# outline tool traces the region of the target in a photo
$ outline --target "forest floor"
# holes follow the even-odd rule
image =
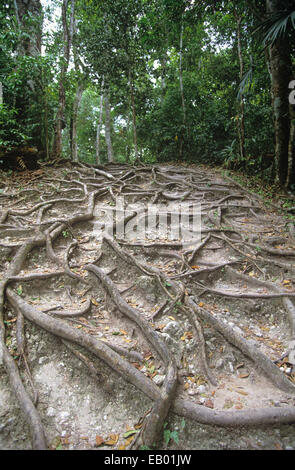
[[[140,449],[147,448],[188,450],[197,449],[295,449],[295,242],[294,225],[275,207],[218,172],[204,167],[177,165],[126,166],[117,164],[100,167],[64,164],[60,166],[44,166],[36,171],[0,175],[0,270],[0,449]],[[157,224],[147,226],[149,204],[163,214]],[[185,228],[185,216],[195,224]],[[181,207],[183,217],[179,226],[177,219]]]

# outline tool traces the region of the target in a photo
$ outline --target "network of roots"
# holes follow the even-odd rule
[[[273,206],[266,209],[263,201],[228,178],[200,167],[160,165],[135,167],[116,164],[98,168],[80,164],[63,165],[17,174],[13,179],[2,175],[0,230],[1,236],[0,320],[2,361],[32,435],[32,446],[37,449],[47,448],[46,435],[38,409],[38,393],[30,366],[30,351],[25,340],[25,328],[29,321],[59,338],[99,382],[101,360],[150,399],[154,405],[147,412],[128,445],[133,448],[151,448],[161,445],[164,423],[170,412],[202,423],[220,426],[251,426],[295,422],[295,413],[290,401],[284,406],[253,407],[249,395],[261,378],[274,396],[276,391],[292,398],[295,388],[294,352],[295,336],[294,276],[295,240],[285,218]],[[229,379],[241,396],[230,410],[221,406],[218,397]],[[148,222],[148,206],[156,207],[159,212],[153,225]],[[184,227],[184,220],[193,223]],[[181,207],[183,218],[178,217]]]

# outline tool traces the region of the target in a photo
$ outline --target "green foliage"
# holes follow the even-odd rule
[[[292,1],[282,2],[283,10],[261,22],[261,18],[265,18],[266,2],[254,0],[196,2],[185,0],[113,0],[109,2],[86,0],[76,0],[76,23],[69,68],[63,79],[65,94],[65,113],[63,117],[63,156],[70,159],[71,151],[75,96],[78,84],[83,83],[84,91],[77,117],[77,143],[79,160],[95,164],[97,124],[99,120],[101,85],[103,80],[110,99],[112,123],[111,135],[115,158],[119,162],[135,162],[134,126],[136,122],[138,148],[141,159],[146,163],[179,160],[218,165],[273,179],[274,134],[269,72],[263,51],[262,38],[251,33],[257,29],[269,43],[284,35],[289,35],[291,49],[294,57],[294,13]],[[43,49],[41,55],[32,53],[31,49],[41,27],[40,17],[29,12],[20,28],[15,16],[12,0],[0,5],[0,80],[3,84],[4,102],[0,109],[0,146],[8,149],[29,144],[35,146],[49,156],[53,146],[56,116],[59,105],[59,79],[63,62],[63,39],[61,19],[54,19],[60,1],[52,2],[42,10],[49,28],[43,27]],[[241,99],[244,107],[245,135],[245,157],[240,156]],[[103,115],[103,124],[100,135],[100,155],[102,164],[107,161],[107,153]],[[240,39],[243,59],[243,80],[241,72],[238,51],[237,18],[240,14],[242,18]],[[180,77],[183,83],[183,102],[180,84]],[[180,32],[184,43],[180,46]]]
[[[23,126],[18,122],[17,117],[17,110],[13,108],[9,109],[5,104],[0,105],[0,147],[4,147],[6,150],[10,150],[14,147],[16,147],[28,144],[30,140],[29,135],[24,134]]]

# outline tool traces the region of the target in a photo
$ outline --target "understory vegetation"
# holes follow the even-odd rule
[[[48,160],[59,156],[92,164],[110,161],[133,162],[139,159],[144,162],[182,161],[218,165],[256,175],[272,183],[276,181],[294,191],[294,105],[289,106],[289,96],[292,92],[294,57],[294,1],[192,2],[188,0],[135,1],[121,0],[110,2],[70,0],[46,2],[35,1],[25,2],[3,1],[0,8],[1,37],[0,62],[0,79],[3,89],[3,102],[0,106],[0,146],[2,155],[13,148],[36,147],[40,158]]]

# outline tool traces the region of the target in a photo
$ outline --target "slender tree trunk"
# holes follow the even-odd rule
[[[287,185],[290,187],[294,190],[295,186],[295,104],[290,104],[290,113],[291,125],[290,129],[289,146],[289,152],[288,156],[289,164],[289,169]]]
[[[166,92],[166,75],[167,61],[167,57],[166,53],[165,53],[162,58],[161,63],[161,101],[163,104]]]
[[[108,162],[112,164],[114,160],[112,143],[111,136],[111,114],[109,100],[108,94],[106,91],[104,96],[105,108],[105,135],[107,148]]]
[[[3,104],[3,87],[1,81],[0,84],[0,105]]]
[[[49,160],[49,135],[48,116],[48,101],[47,92],[48,91],[44,90],[44,122],[45,140],[45,144],[46,160]]]
[[[179,78],[180,90],[182,106],[183,120],[183,127],[180,133],[179,138],[179,155],[181,161],[183,158],[183,153],[184,135],[186,128],[186,110],[184,94],[183,79],[183,71],[182,67],[183,53],[183,36],[184,28],[183,21],[181,25],[180,38],[180,42],[179,63]]]
[[[288,97],[289,93],[288,87],[291,79],[291,62],[290,45],[287,37],[278,39],[270,48],[270,60],[272,79],[273,105],[275,136],[275,153],[276,179],[281,185],[285,185],[287,181],[288,171],[288,156],[289,150],[290,128],[289,101]],[[281,8],[279,0],[267,0],[267,11],[271,14],[277,13]]]
[[[183,71],[182,67],[183,53],[183,35],[184,27],[182,22],[181,26],[180,39],[180,44],[179,63],[179,77],[180,89],[182,105],[183,119],[183,123],[185,127],[186,124],[186,110],[184,94],[183,81]]]
[[[240,108],[239,131],[240,151],[240,155],[242,162],[245,158],[245,117],[244,100],[243,93],[240,100]],[[244,73],[244,64],[242,48],[241,37],[241,30],[242,16],[239,16],[236,10],[234,10],[234,15],[236,19],[237,25],[237,33],[238,53],[240,69],[240,81],[242,80]]]
[[[96,145],[96,161],[98,165],[101,163],[100,158],[100,135],[102,124],[103,112],[103,108],[104,88],[104,77],[103,77],[101,85],[100,105],[99,118],[97,126]]]
[[[68,27],[67,20],[67,12],[69,0],[63,0],[62,9],[63,36],[64,44],[63,54],[59,84],[59,106],[56,118],[55,131],[54,144],[53,153],[55,157],[59,158],[61,154],[62,150],[62,131],[65,127],[65,91],[64,84],[65,78],[68,68],[70,56],[70,53],[73,36],[74,14],[75,0],[71,0],[71,7],[70,28]]]
[[[274,99],[273,88],[274,90],[273,84],[273,80],[271,64],[271,57],[270,48],[268,45],[265,49],[265,56],[267,67],[269,74],[270,78],[271,90],[271,99],[272,107],[274,110]],[[275,161],[274,157],[272,161],[271,174],[271,180],[275,182],[276,176],[276,168]],[[273,145],[275,146],[275,141],[273,141]],[[261,170],[262,172],[262,167]]]
[[[131,72],[129,73],[130,93],[131,98],[132,114],[133,134],[134,148],[135,160],[137,163],[138,159],[138,154],[137,135],[136,115],[135,99],[134,92],[134,83],[132,77]]]
[[[71,153],[72,159],[75,163],[79,161],[78,156],[77,135],[77,123],[78,113],[80,105],[84,90],[84,83],[80,82],[77,87],[76,92],[75,100],[74,102],[72,118],[72,134]]]

